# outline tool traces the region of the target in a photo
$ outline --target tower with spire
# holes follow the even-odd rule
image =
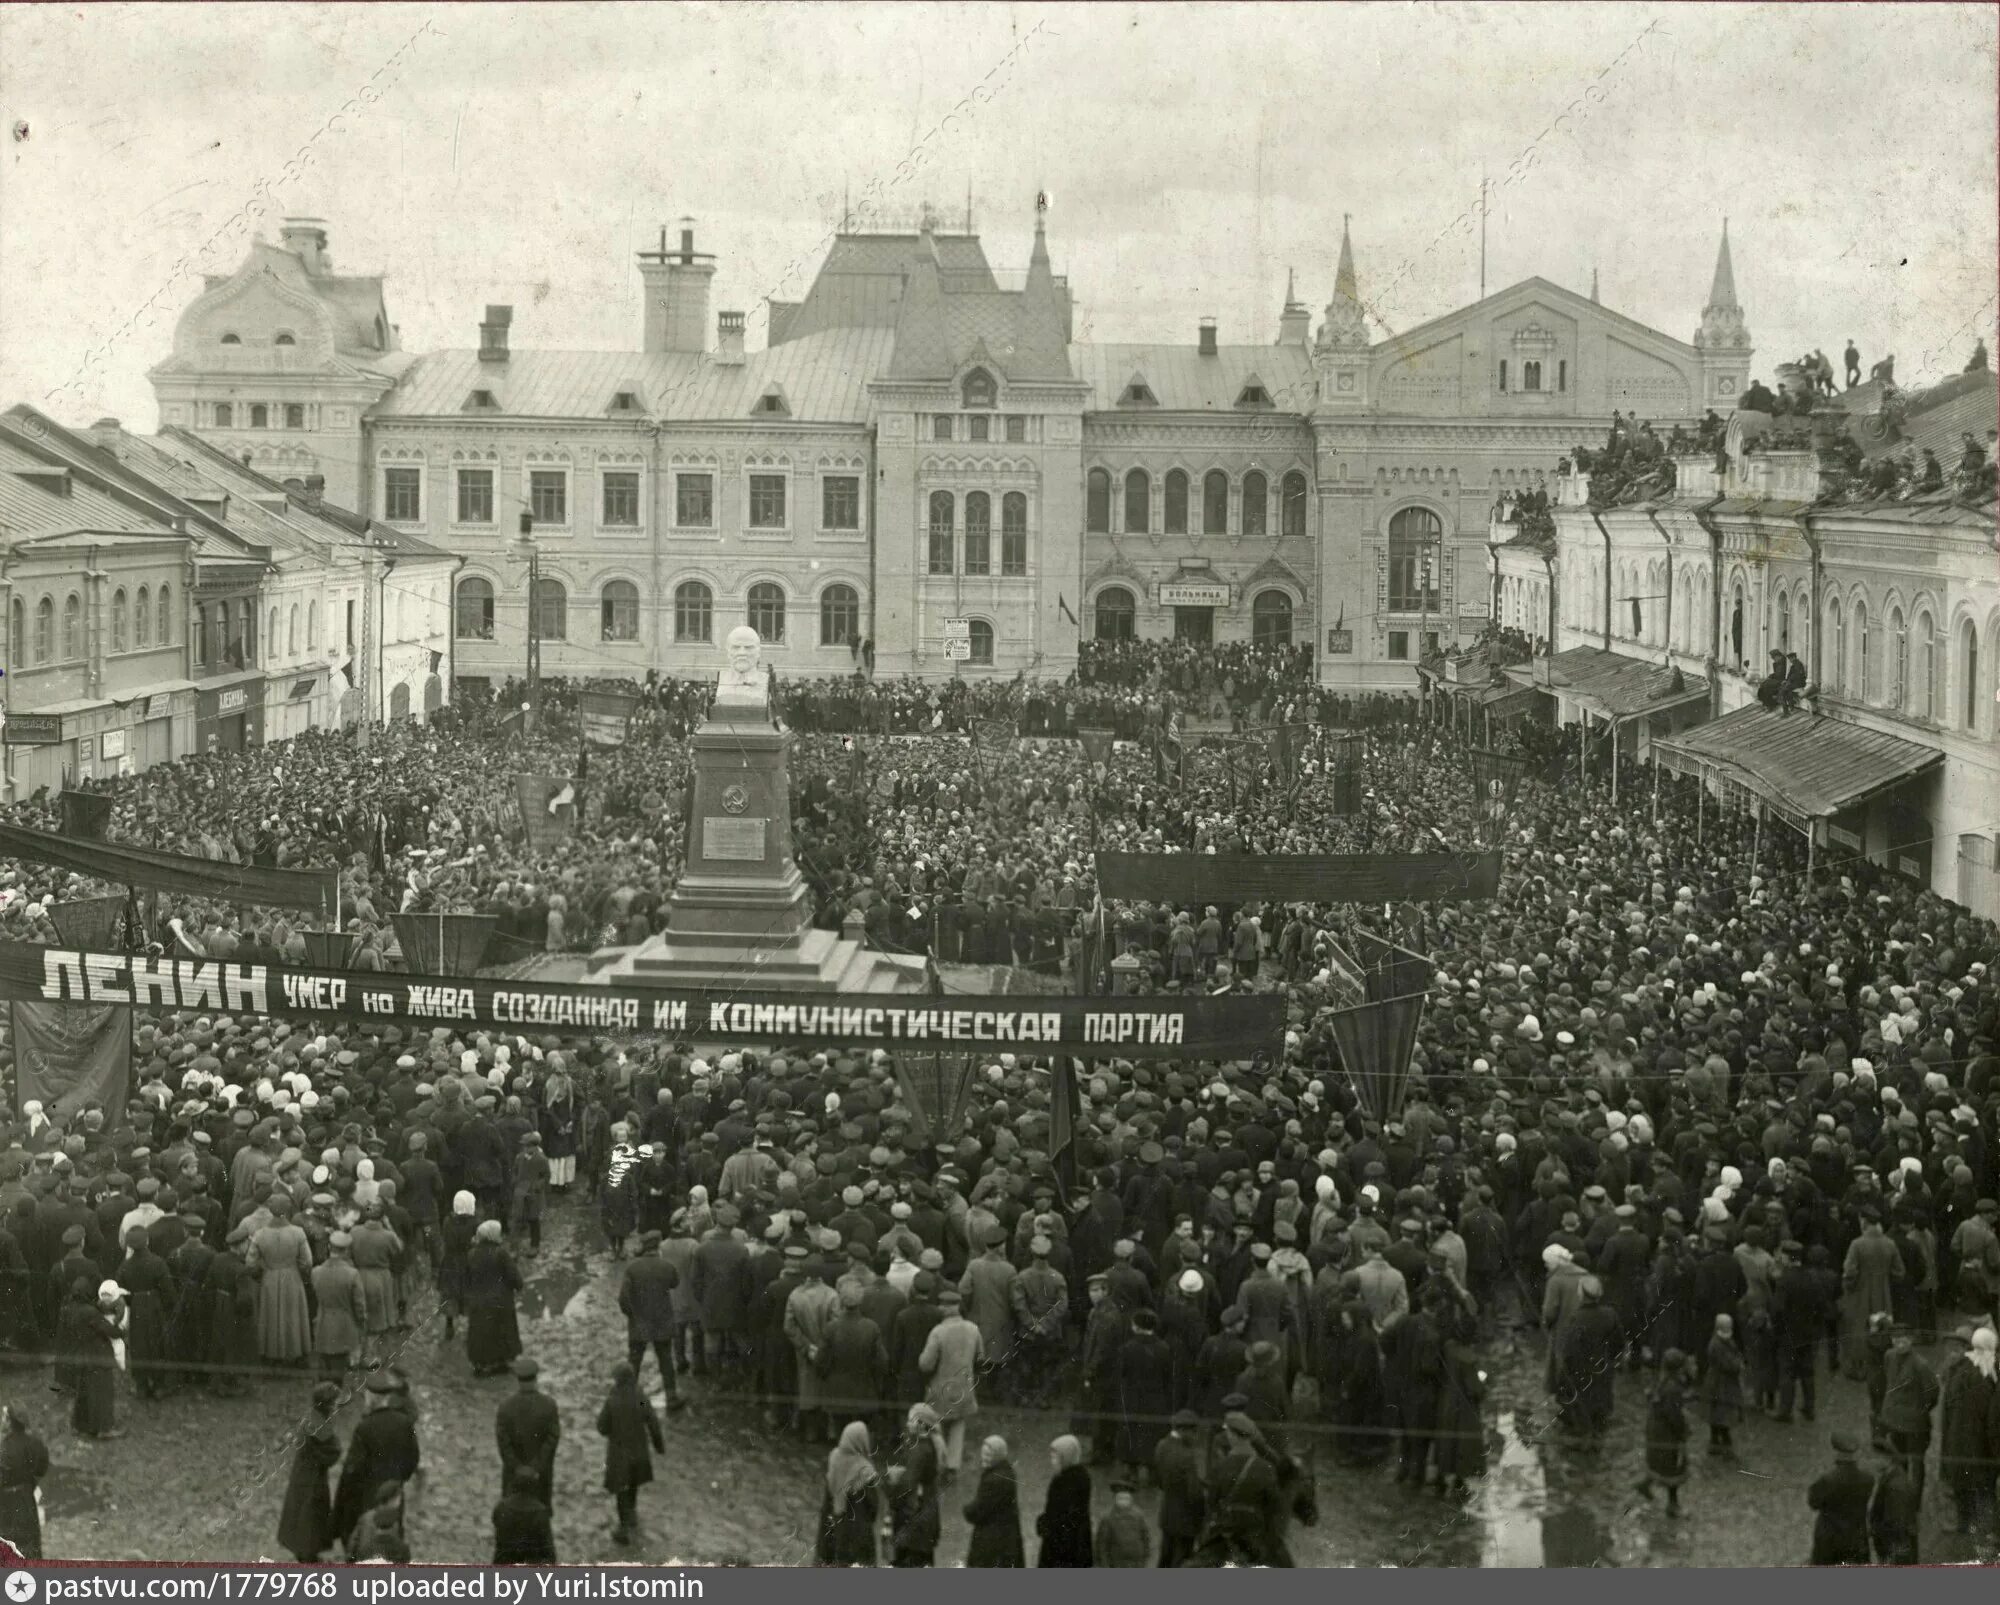
[[[1319,388],[1318,411],[1365,411],[1370,401],[1369,336],[1361,302],[1347,215],[1343,214],[1342,233],[1333,299],[1328,303],[1314,349]]]
[[[1735,285],[1728,222],[1725,217],[1711,287],[1693,343],[1701,355],[1704,405],[1726,411],[1747,383],[1753,347]]]
[[[1287,287],[1284,305],[1279,319],[1278,346],[1310,347],[1311,339],[1311,316],[1309,308],[1299,301],[1296,294],[1295,270],[1288,269]]]

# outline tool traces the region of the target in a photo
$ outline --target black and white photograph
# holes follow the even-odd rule
[[[709,1568],[1756,1568],[2000,1564],[2000,11],[1985,4],[276,3],[0,7],[0,1559],[21,1605],[45,1562],[211,1566],[630,1567],[669,1586]]]

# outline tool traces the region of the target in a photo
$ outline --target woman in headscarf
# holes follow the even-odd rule
[[[544,1084],[539,1120],[544,1152],[549,1166],[550,1189],[559,1194],[568,1192],[576,1177],[579,1140],[579,1118],[574,1084],[566,1070],[558,1068],[552,1071]]]
[[[116,1376],[125,1363],[122,1335],[123,1312],[116,1306],[121,1290],[116,1282],[106,1281],[95,1287],[87,1278],[78,1277],[71,1286],[70,1302],[63,1311],[63,1346],[73,1358],[77,1389],[70,1422],[81,1438],[103,1440],[123,1437],[123,1429],[116,1427]]]
[[[263,1360],[289,1367],[301,1363],[311,1348],[311,1324],[305,1284],[312,1270],[312,1253],[305,1231],[292,1220],[294,1204],[290,1194],[275,1190],[269,1198],[270,1223],[251,1234],[249,1264],[258,1281],[258,1349]]]
[[[971,1529],[965,1563],[968,1568],[1025,1568],[1025,1551],[1021,1531],[1017,1478],[1007,1443],[999,1436],[988,1436],[980,1446],[981,1477],[973,1500],[963,1508],[963,1516]]]
[[[9,1403],[5,1408],[4,1433],[0,1433],[0,1532],[24,1560],[43,1559],[39,1484],[49,1471],[50,1457],[44,1441],[36,1434],[21,1407]]]
[[[467,1254],[462,1297],[468,1320],[467,1352],[475,1377],[487,1377],[505,1373],[522,1350],[515,1299],[523,1283],[518,1269],[504,1242],[500,1221],[489,1220],[479,1223]]]
[[[666,1450],[659,1420],[638,1388],[634,1366],[621,1360],[613,1369],[610,1391],[596,1421],[597,1430],[606,1440],[604,1487],[615,1498],[616,1520],[612,1536],[615,1544],[631,1543],[637,1535],[637,1490],[653,1480],[651,1452]]]
[[[690,1187],[686,1212],[686,1224],[688,1233],[696,1242],[700,1241],[715,1224],[708,1187],[698,1184]]]
[[[1689,1361],[1680,1349],[1669,1348],[1663,1356],[1660,1377],[1650,1392],[1645,1430],[1646,1474],[1637,1485],[1638,1493],[1650,1500],[1655,1482],[1666,1488],[1666,1511],[1671,1518],[1679,1515],[1679,1489],[1687,1479],[1689,1427],[1685,1411],[1689,1385]]]
[[[404,1527],[403,1484],[389,1480],[379,1485],[369,1509],[365,1511],[346,1541],[349,1563],[373,1561],[407,1564],[412,1559]]]
[[[379,1185],[373,1160],[364,1157],[356,1164],[354,1188],[352,1197],[354,1205],[358,1208],[364,1210],[379,1197]]]
[[[866,1424],[850,1420],[828,1458],[815,1564],[832,1567],[875,1566],[876,1556],[874,1527],[878,1501],[878,1476],[871,1459],[872,1441]]]
[[[316,1384],[311,1400],[312,1416],[293,1456],[277,1532],[279,1543],[301,1563],[318,1562],[336,1540],[328,1474],[341,1457],[341,1445],[331,1417],[340,1402],[340,1387],[331,1381]]]
[[[930,1405],[918,1401],[908,1412],[902,1443],[886,1481],[890,1515],[891,1565],[898,1568],[924,1568],[933,1565],[942,1527],[938,1493],[944,1446],[940,1420]]]
[[[463,1307],[466,1263],[477,1229],[477,1201],[473,1192],[461,1190],[454,1195],[451,1214],[442,1225],[437,1289],[445,1314],[445,1334],[448,1342],[454,1337],[457,1317]]]
[[[2000,1464],[2000,1365],[1996,1365],[1996,1331],[1990,1326],[1981,1326],[1965,1340],[1962,1327],[1956,1341],[1968,1341],[1967,1350],[1947,1363],[1942,1379],[1939,1425],[1939,1471],[1955,1503],[1955,1528],[1960,1534],[1973,1532],[1977,1523],[1992,1520],[1994,1476]]]
[[[1082,1447],[1076,1436],[1062,1435],[1050,1444],[1051,1479],[1043,1511],[1036,1521],[1040,1547],[1037,1565],[1041,1568],[1090,1568],[1093,1564],[1091,1501],[1092,1489],[1089,1471],[1084,1465]]]

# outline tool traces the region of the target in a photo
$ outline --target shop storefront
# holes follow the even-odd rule
[[[315,713],[323,682],[322,673],[317,671],[304,675],[296,674],[272,678],[265,683],[263,740],[266,745],[287,740],[304,733],[316,724]]]
[[[52,793],[61,790],[65,774],[75,772],[76,740],[65,730],[63,714],[41,712],[10,714],[4,728],[4,740],[14,799],[25,799],[44,789]]]
[[[261,676],[219,686],[197,686],[196,727],[197,751],[240,751],[263,743],[264,682]]]
[[[1176,640],[1202,645],[1211,644],[1216,638],[1215,617],[1218,610],[1225,610],[1231,605],[1232,588],[1229,583],[1217,580],[1186,578],[1162,582],[1159,588],[1158,599],[1162,608],[1170,610],[1173,618],[1173,635]]]

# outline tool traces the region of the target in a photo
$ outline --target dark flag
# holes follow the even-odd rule
[[[64,834],[74,840],[102,841],[112,813],[114,799],[111,794],[66,789],[61,795]]]
[[[1356,950],[1363,970],[1367,996],[1371,1002],[1427,991],[1435,970],[1433,962],[1424,955],[1363,930],[1356,930]]]
[[[530,846],[539,849],[565,838],[569,833],[574,813],[574,789],[566,779],[538,775],[516,775],[516,796],[524,831]]]
[[[1474,748],[1469,755],[1476,805],[1489,823],[1492,834],[1496,834],[1514,804],[1520,781],[1528,770],[1529,762],[1524,756]]]
[[[616,747],[624,745],[628,737],[631,717],[640,700],[633,694],[611,691],[585,691],[578,696],[578,711],[582,732],[586,742],[602,746]]]
[[[121,894],[47,905],[47,911],[61,940],[66,946],[99,951],[116,951],[120,946],[118,936],[129,898]]]
[[[1115,741],[1115,732],[1107,729],[1093,728],[1079,728],[1077,734],[1089,762],[1094,765],[1108,765],[1112,759]]]
[[[1335,1011],[1328,1017],[1343,1066],[1364,1111],[1379,1123],[1396,1119],[1402,1111],[1410,1062],[1427,1001],[1426,994],[1420,993],[1386,998],[1354,1008]]]
[[[484,914],[396,912],[391,915],[406,969],[414,974],[460,977],[475,975],[483,963],[489,941],[498,921],[496,916]]]
[[[908,1053],[897,1056],[896,1079],[908,1098],[921,1141],[929,1147],[952,1140],[963,1123],[977,1059],[972,1053]]]
[[[307,930],[301,933],[305,946],[308,966],[317,969],[346,969],[350,964],[359,940],[358,935],[340,931]]]
[[[1075,1061],[1066,1055],[1057,1055],[1053,1062],[1049,1143],[1059,1191],[1065,1206],[1078,1189],[1075,1135],[1080,1100]]]
[[[1076,615],[1070,608],[1063,594],[1059,593],[1058,602],[1060,615],[1074,625],[1081,626]]]
[[[58,1002],[14,1002],[12,1007],[12,1040],[16,1071],[16,1104],[38,1101],[51,1121],[65,1125],[88,1103],[100,1105],[111,1128],[124,1127],[131,1080],[132,1035],[130,1006]]]

